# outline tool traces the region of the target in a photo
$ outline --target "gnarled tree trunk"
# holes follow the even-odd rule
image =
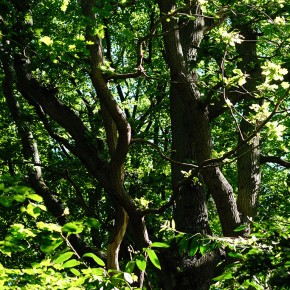
[[[261,180],[260,169],[260,138],[258,134],[249,142],[243,144],[243,140],[253,132],[259,124],[258,120],[255,125],[249,119],[252,112],[250,106],[258,102],[252,94],[256,91],[256,87],[259,83],[261,79],[261,70],[257,56],[256,45],[257,36],[250,25],[237,26],[246,40],[252,40],[249,42],[244,42],[237,46],[237,50],[241,59],[239,66],[243,73],[251,76],[252,77],[247,79],[247,82],[244,86],[247,93],[243,105],[243,118],[240,124],[240,129],[243,136],[239,136],[239,143],[242,145],[238,151],[238,157],[237,161],[238,169],[238,196],[237,201],[239,210],[241,214],[243,221],[247,222],[256,216],[257,212],[259,189]]]
[[[205,191],[201,183],[205,182],[216,203],[225,235],[231,235],[240,221],[234,197],[232,188],[217,167],[202,167],[203,162],[211,158],[211,140],[207,107],[203,104],[196,86],[197,77],[195,72],[190,70],[190,64],[195,61],[197,51],[206,29],[205,21],[197,1],[188,1],[187,6],[182,13],[198,15],[194,21],[179,22],[171,17],[169,22],[163,14],[175,13],[175,1],[158,1],[159,7],[164,20],[162,23],[167,63],[170,69],[171,76],[170,99],[170,106],[172,133],[172,147],[173,153],[172,158],[181,162],[193,162],[200,165],[201,169],[196,177],[200,179],[199,183],[196,179],[180,187],[174,211],[174,216],[177,229],[187,233],[193,233],[210,234],[208,220]],[[166,289],[208,289],[214,273],[214,269],[219,256],[215,252],[201,257],[196,256],[192,258],[186,256],[172,260],[166,259],[164,271],[168,271],[167,280],[164,284]],[[177,186],[183,178],[181,170],[188,171],[189,167],[172,164],[172,176],[173,186]]]

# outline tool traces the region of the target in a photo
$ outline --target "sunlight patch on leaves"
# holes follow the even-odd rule
[[[48,36],[44,36],[40,38],[39,41],[41,43],[43,43],[47,45],[48,46],[52,46],[53,44],[53,40]]]
[[[61,11],[65,12],[67,9],[68,5],[70,1],[71,0],[63,0],[61,7]]]

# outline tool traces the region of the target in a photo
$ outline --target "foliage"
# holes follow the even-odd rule
[[[2,84],[0,99],[0,278],[0,289],[139,289],[170,289],[177,283],[187,283],[192,276],[191,285],[181,286],[189,289],[214,282],[210,289],[286,289],[289,285],[289,192],[290,128],[289,107],[290,78],[289,3],[283,0],[228,1],[150,0],[130,1],[56,0],[1,0],[0,5],[0,80]],[[220,272],[218,277],[212,269]]]
[[[77,253],[69,241],[69,235],[78,234],[82,232],[85,226],[93,227],[95,222],[91,219],[84,222],[69,222],[62,226],[54,223],[47,223],[40,220],[46,210],[41,197],[33,192],[30,188],[19,185],[17,179],[7,176],[2,176],[3,183],[1,188],[2,192],[1,197],[3,207],[9,208],[14,206],[13,202],[24,204],[26,199],[30,199],[26,211],[23,206],[22,215],[18,219],[24,223],[14,223],[7,227],[7,231],[6,235],[2,234],[4,238],[0,243],[0,257],[6,256],[18,258],[17,267],[9,263],[0,264],[1,273],[0,278],[0,283],[1,289],[110,289],[137,289],[131,285],[137,277],[132,272],[132,263],[137,265],[139,269],[146,270],[146,262],[144,255],[140,255],[130,264],[126,266],[127,272],[112,270],[106,270],[104,261],[93,253],[85,253],[81,258]],[[152,248],[157,247],[168,247],[166,243],[151,243],[150,248],[144,249],[144,253],[148,253],[149,258],[156,267],[160,269],[160,264],[155,252]],[[24,265],[20,263],[19,255],[27,256],[31,250],[35,251],[36,244],[41,252],[46,255],[38,258],[35,258]],[[24,226],[29,216],[34,219],[30,221],[29,228]],[[95,262],[95,267],[90,267],[90,262],[89,258]],[[8,180],[10,184],[9,188],[7,185]],[[28,206],[33,204],[33,209]],[[32,203],[31,200],[38,203],[36,204]]]
[[[225,273],[215,278],[214,281],[218,281],[210,289],[233,289],[233,287],[239,289],[288,289],[290,283],[289,278],[290,257],[289,244],[290,235],[289,222],[289,218],[274,216],[269,221],[262,223],[253,223],[253,231],[251,235],[248,239],[233,239],[221,240],[228,251],[228,256],[232,257],[232,263],[226,267]]]

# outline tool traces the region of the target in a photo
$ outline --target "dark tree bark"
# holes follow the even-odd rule
[[[3,51],[2,64],[5,75],[2,85],[5,98],[12,117],[15,123],[22,142],[22,149],[23,155],[26,160],[30,161],[32,165],[28,165],[26,169],[27,169],[30,184],[37,194],[41,196],[47,209],[55,218],[60,225],[63,225],[68,221],[64,211],[65,209],[62,203],[57,196],[58,195],[48,187],[42,175],[40,155],[39,155],[37,143],[30,128],[30,125],[23,116],[23,112],[21,112],[19,104],[14,94],[14,75],[12,65],[10,62],[10,58],[9,54]],[[74,250],[80,257],[87,252],[92,251],[81,239],[78,235],[70,235],[69,241]]]
[[[203,38],[204,33],[207,28],[203,16],[198,16],[196,20],[183,23],[171,18],[162,22],[166,55],[166,61],[170,69],[171,76],[170,99],[170,110],[171,118],[173,159],[182,162],[194,162],[200,165],[211,157],[211,140],[207,107],[203,104],[196,86],[197,77],[195,72],[190,71],[189,65],[196,60],[197,50]],[[232,188],[217,167],[202,167],[200,173],[195,176],[199,178],[199,182],[190,182],[179,189],[179,195],[176,200],[174,215],[177,229],[189,233],[210,234],[205,194],[205,189],[201,185],[204,181],[216,203],[224,234],[232,235],[234,230],[240,222],[239,215],[233,194]],[[213,269],[218,260],[215,253],[201,258],[181,259],[178,267],[182,270],[178,273],[172,273],[173,265],[171,269],[171,273],[167,278],[165,289],[208,289],[214,273]],[[189,168],[172,163],[172,180],[174,188],[182,179],[182,170],[187,172]],[[172,13],[175,8],[175,1],[157,1],[162,15]],[[196,1],[188,1],[187,7],[183,13],[201,15],[202,13]],[[186,263],[190,264],[189,269]]]
[[[86,39],[95,44],[89,46],[90,56],[90,74],[91,80],[101,104],[104,115],[104,121],[109,144],[108,144],[111,154],[111,159],[109,165],[109,174],[108,178],[109,184],[107,192],[111,195],[118,204],[116,208],[116,212],[123,212],[123,225],[121,226],[119,221],[116,222],[118,233],[115,234],[116,240],[120,241],[120,235],[124,235],[124,229],[127,225],[127,213],[131,221],[135,226],[135,241],[137,249],[141,249],[145,246],[148,246],[150,242],[145,223],[144,218],[139,212],[133,200],[124,188],[124,171],[123,167],[131,140],[131,127],[127,120],[125,115],[114,99],[108,87],[103,73],[99,68],[103,61],[103,52],[101,39],[96,35],[92,34],[92,26],[88,25]],[[82,0],[82,9],[84,16],[91,20],[92,24],[96,21],[93,9],[95,2],[91,0]],[[119,208],[120,206],[124,209]]]
[[[237,161],[238,169],[238,196],[237,200],[238,208],[241,214],[243,221],[246,222],[255,217],[257,212],[259,189],[261,180],[260,167],[260,138],[258,133],[252,140],[242,145],[237,153],[238,157]],[[261,70],[257,56],[256,45],[257,35],[250,26],[245,24],[237,27],[246,40],[252,40],[249,42],[243,42],[237,46],[237,50],[241,59],[239,66],[243,73],[252,76],[247,79],[247,83],[243,86],[246,92],[243,107],[243,118],[240,124],[240,130],[239,141],[240,143],[255,130],[259,124],[258,120],[256,125],[251,123],[247,120],[252,112],[250,108],[251,104],[262,101],[255,100],[252,95],[261,80]]]

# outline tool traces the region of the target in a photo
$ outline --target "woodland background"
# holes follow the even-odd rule
[[[6,289],[290,289],[290,263],[289,142],[290,138],[289,97],[290,83],[289,2],[281,0],[229,1],[151,0],[95,1],[91,0],[0,0],[0,79],[2,86],[0,93],[0,288]]]

